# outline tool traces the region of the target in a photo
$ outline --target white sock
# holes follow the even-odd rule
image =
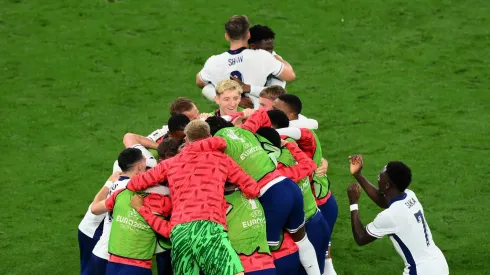
[[[214,85],[210,84],[207,84],[202,90],[202,94],[209,100],[214,102],[216,94],[216,91]]]
[[[308,275],[321,275],[314,247],[313,246],[306,235],[303,239],[296,243],[299,249],[299,255],[300,261]]]
[[[334,268],[333,263],[331,258],[327,258],[329,259],[325,259],[325,267],[324,274],[322,275],[337,275],[337,274]]]

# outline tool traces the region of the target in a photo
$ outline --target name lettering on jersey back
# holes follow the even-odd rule
[[[405,202],[405,204],[409,209],[414,206],[417,202],[414,198],[413,198],[409,199],[409,200]]]
[[[239,63],[243,62],[243,56],[236,56],[238,57],[228,59],[229,64],[227,65],[232,66]]]

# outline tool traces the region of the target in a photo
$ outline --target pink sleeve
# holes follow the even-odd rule
[[[263,110],[257,110],[251,115],[241,127],[242,128],[251,132],[255,134],[257,132],[259,128],[264,127],[272,127],[272,126],[271,122],[267,113],[267,111]]]

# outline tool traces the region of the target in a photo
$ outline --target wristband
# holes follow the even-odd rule
[[[351,204],[350,206],[350,210],[351,212],[357,210],[358,210],[358,204]]]
[[[107,182],[103,185],[106,187],[110,189],[113,183],[112,181],[105,181]]]

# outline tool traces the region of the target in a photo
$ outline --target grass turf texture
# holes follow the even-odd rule
[[[2,0],[0,12],[0,104],[2,157],[0,163],[2,178],[0,244],[0,274],[77,274],[79,268],[77,238],[77,227],[91,200],[110,174],[114,159],[122,148],[122,135],[128,131],[145,134],[166,123],[169,103],[178,96],[188,96],[196,100],[202,112],[213,107],[203,99],[194,84],[195,75],[210,55],[224,51],[223,24],[231,14],[248,14],[252,22],[270,25],[277,34],[277,52],[294,66],[298,80],[287,87],[290,92],[300,95],[306,107],[303,114],[319,119],[322,145],[330,164],[329,172],[340,213],[333,237],[334,264],[339,274],[401,274],[404,265],[387,238],[366,247],[356,247],[351,234],[346,187],[353,179],[349,176],[347,156],[362,152],[365,156],[365,175],[375,182],[378,171],[390,160],[403,160],[411,167],[414,175],[412,187],[425,207],[425,214],[437,244],[445,252],[452,274],[490,274],[486,265],[490,248],[487,239],[490,215],[489,195],[490,117],[490,45],[489,1],[379,1],[273,1],[257,4],[217,1],[124,1],[113,3],[102,1],[46,1]],[[364,224],[372,220],[379,209],[363,194],[359,208]]]

